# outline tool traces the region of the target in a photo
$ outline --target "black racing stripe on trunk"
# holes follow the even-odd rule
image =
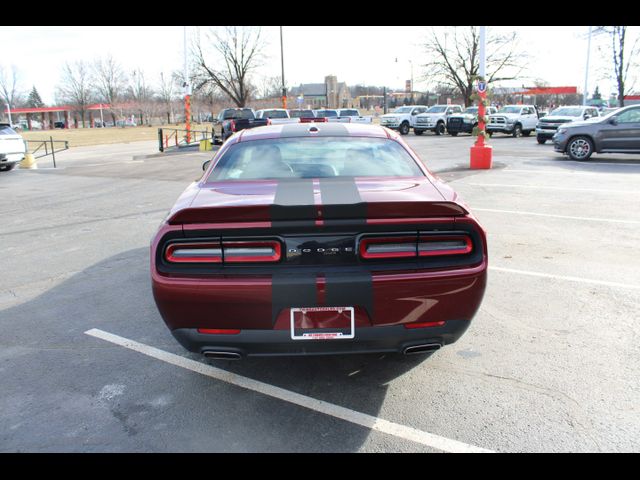
[[[284,179],[278,181],[274,202],[270,209],[271,221],[292,220],[306,220],[309,224],[313,225],[317,216],[314,198],[313,179]]]
[[[365,308],[372,320],[374,315],[373,304],[373,282],[371,272],[351,272],[347,273],[325,272],[325,305],[338,307],[343,306],[360,306]]]
[[[323,216],[324,220],[349,219],[355,219],[359,223],[366,223],[367,213],[367,208],[366,204],[361,197],[354,177],[341,177],[337,178],[320,178],[320,186]]]
[[[274,325],[278,315],[282,309],[305,307],[315,307],[319,306],[317,302],[316,274],[292,274],[274,273],[272,276],[272,320]]]
[[[282,126],[281,137],[314,137],[337,136],[349,136],[349,132],[345,126],[339,123],[329,122],[324,123],[294,124],[286,124]],[[318,130],[313,133],[309,133],[311,128]],[[302,125],[306,125],[303,128]]]

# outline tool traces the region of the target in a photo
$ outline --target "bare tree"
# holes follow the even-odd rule
[[[133,71],[131,75],[131,82],[128,89],[128,92],[131,98],[137,106],[140,117],[140,124],[143,124],[146,116],[147,125],[149,123],[150,109],[150,103],[153,96],[153,92],[146,82],[144,72],[138,68]]]
[[[466,106],[470,106],[474,82],[479,74],[479,30],[474,26],[467,27],[453,27],[440,35],[433,27],[424,47],[429,60],[424,66],[427,73],[426,77],[430,80],[443,83],[457,89],[464,100]],[[524,61],[526,54],[518,48],[516,31],[505,35],[493,33],[487,37],[486,75],[485,82],[490,83],[517,78],[524,69]]]
[[[11,108],[15,108],[16,104],[21,102],[22,92],[19,87],[19,74],[16,66],[12,65],[10,70],[5,68],[4,66],[0,66],[0,97],[4,103],[8,103]],[[4,111],[4,104],[2,107],[2,111]]]
[[[205,57],[200,40],[196,42],[195,51],[198,79],[195,85],[199,88],[207,84],[212,84],[225,94],[239,107],[244,107],[253,95],[254,88],[250,82],[250,74],[261,62],[264,44],[261,38],[261,32],[259,28],[231,26],[233,27],[225,27],[223,31],[213,31],[208,36],[209,42],[215,53],[214,63],[210,63]]]
[[[85,115],[87,106],[93,102],[94,98],[94,93],[91,87],[91,76],[89,66],[83,61],[77,61],[73,63],[66,62],[62,68],[62,76],[60,82],[56,90],[56,98],[58,102],[66,103],[77,108],[80,113],[83,129],[85,126]]]
[[[158,95],[165,108],[165,113],[167,117],[167,123],[171,123],[174,114],[173,109],[173,102],[176,96],[174,88],[175,88],[174,80],[171,75],[165,76],[162,71],[160,74],[160,80],[159,84]]]
[[[111,110],[110,112],[114,126],[116,122],[116,116],[114,112],[114,108],[124,91],[126,83],[126,76],[120,64],[110,55],[106,57],[95,60],[93,66],[94,70],[96,90],[101,100],[111,105]]]
[[[628,26],[598,26],[595,30],[596,34],[600,33],[609,34],[612,47],[610,51],[613,57],[614,74],[617,84],[618,102],[620,107],[624,107],[624,98],[625,94],[631,87],[626,83],[630,80],[628,76],[630,67],[638,65],[637,58],[640,53],[640,35],[632,43],[628,42],[627,33]]]

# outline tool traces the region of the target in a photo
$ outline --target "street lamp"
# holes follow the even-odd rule
[[[284,68],[283,47],[283,41],[282,26],[280,26],[280,32],[281,54],[281,69],[282,77],[281,75],[282,81],[282,104],[284,109],[288,108],[287,107],[287,96],[285,84]]]

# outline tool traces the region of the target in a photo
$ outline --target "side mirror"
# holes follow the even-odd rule
[[[208,160],[204,162],[202,166],[202,170],[205,171],[206,171],[209,166],[209,165],[211,161],[212,160]]]
[[[608,123],[612,125],[616,126],[618,125],[618,121],[616,117],[615,116],[611,118]]]
[[[418,112],[414,110],[414,111],[411,112],[412,117],[413,115],[417,115]]]
[[[586,120],[592,117],[590,116],[592,115],[586,114],[585,114],[583,118],[585,119],[583,120]]]

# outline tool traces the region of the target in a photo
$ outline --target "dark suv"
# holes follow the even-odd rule
[[[576,121],[560,126],[552,139],[555,151],[567,154],[572,160],[588,160],[593,153],[623,153],[640,154],[640,105],[634,105],[619,109],[607,115],[590,119],[586,121]]]

